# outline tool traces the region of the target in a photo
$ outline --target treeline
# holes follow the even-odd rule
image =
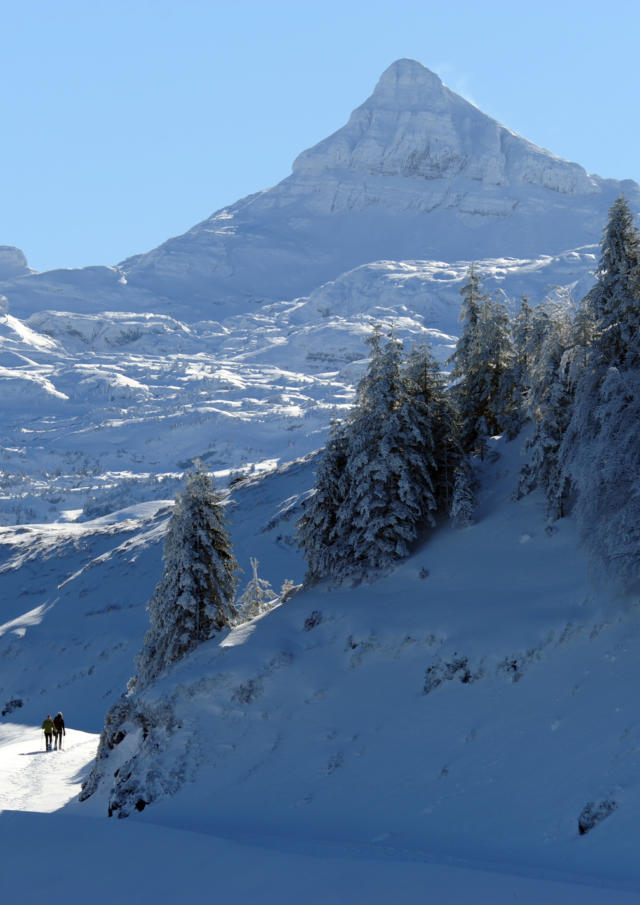
[[[626,201],[621,197],[613,204],[604,232],[595,286],[577,306],[569,298],[532,307],[524,297],[512,319],[504,300],[488,297],[473,266],[462,289],[461,334],[452,358],[448,386],[426,345],[405,353],[399,341],[376,330],[369,340],[372,359],[359,385],[350,417],[334,425],[318,465],[315,488],[297,528],[308,569],[307,580],[357,580],[384,571],[410,554],[412,546],[442,514],[462,523],[470,521],[473,509],[472,457],[485,455],[488,437],[503,433],[513,440],[527,423],[532,425],[526,446],[527,458],[516,493],[520,497],[537,487],[544,493],[551,521],[573,511],[592,558],[625,589],[640,578],[640,240]]]
[[[631,588],[640,577],[640,237],[626,201],[621,196],[612,206],[604,232],[595,285],[574,311],[563,309],[537,309],[524,319],[527,378],[524,389],[527,416],[533,421],[536,430],[528,445],[529,459],[520,483],[521,494],[539,486],[546,496],[549,517],[554,520],[573,511],[593,562],[599,564],[601,572],[625,590]]]
[[[401,343],[391,335],[385,338],[377,328],[368,340],[371,351],[370,365],[357,388],[355,403],[348,419],[332,425],[331,434],[317,468],[315,490],[298,525],[298,538],[308,566],[307,580],[357,578],[385,569],[409,555],[411,547],[427,526],[434,526],[436,512],[456,506],[461,515],[463,498],[470,502],[470,487],[462,488],[469,471],[460,440],[457,412],[437,364],[427,346],[416,347],[405,355]]]

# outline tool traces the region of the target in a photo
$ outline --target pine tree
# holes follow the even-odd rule
[[[462,297],[461,310],[459,319],[463,326],[455,351],[450,360],[453,364],[452,377],[457,378],[462,378],[468,373],[476,356],[476,344],[481,311],[483,305],[488,299],[482,285],[480,277],[473,263],[467,274],[466,282],[459,291]]]
[[[640,307],[637,302],[640,295],[640,238],[634,226],[632,214],[624,197],[620,196],[612,206],[603,236],[596,286],[588,296],[597,330],[596,347],[603,365],[608,366],[625,364],[629,354],[636,363],[640,336]]]
[[[377,328],[367,341],[371,349],[370,365],[357,388],[356,403],[349,427],[347,456],[342,483],[342,500],[336,527],[340,540],[339,574],[359,577],[387,567],[408,554],[408,546],[414,535],[413,523],[421,517],[410,477],[411,467],[404,453],[404,431],[407,426],[402,406],[404,400],[401,378],[401,344],[391,336],[386,343]]]
[[[431,491],[428,504],[430,514],[440,508],[449,509],[455,481],[455,473],[463,454],[459,441],[459,428],[456,411],[438,365],[428,346],[424,344],[415,346],[408,355],[405,362],[402,377],[404,387],[412,413],[412,418],[418,428],[420,439],[418,450],[426,474],[425,479]],[[430,515],[430,524],[435,522]]]
[[[237,599],[235,606],[238,612],[237,622],[242,623],[246,622],[269,611],[277,597],[275,592],[267,580],[260,578],[258,574],[259,561],[251,556],[250,561],[253,574],[242,595]]]
[[[467,527],[473,523],[473,515],[476,505],[473,474],[469,459],[461,460],[455,472],[455,478],[449,513],[452,522],[459,527]]]
[[[343,501],[343,475],[347,459],[348,440],[347,427],[344,423],[333,421],[331,427],[330,436],[318,459],[314,491],[303,505],[303,514],[297,525],[297,541],[303,552],[307,565],[307,581],[313,583],[331,575],[336,574],[340,548],[340,539],[337,528],[338,514]]]
[[[232,623],[236,614],[233,605],[237,566],[226,527],[221,499],[206,473],[199,468],[187,477],[184,491],[178,495],[169,524],[164,546],[164,568],[163,575],[148,605],[150,626],[136,660],[137,670],[136,685],[145,684],[196,646]]]
[[[620,197],[612,207],[604,233],[596,284],[584,300],[572,333],[573,345],[563,354],[564,367],[570,392],[569,416],[557,452],[556,491],[571,497],[576,518],[592,563],[600,563],[608,577],[628,590],[640,580],[640,483],[638,479],[640,440],[640,287],[638,282],[640,241],[625,200]]]
[[[533,311],[526,296],[523,296],[517,313],[512,324],[512,341],[513,355],[510,373],[510,378],[513,389],[513,404],[505,428],[507,435],[510,439],[515,438],[522,428],[528,417],[527,409],[531,388],[532,359],[530,357],[530,348],[533,329]]]
[[[535,432],[524,448],[529,454],[529,460],[522,470],[517,495],[522,496],[539,486],[546,496],[549,516],[556,519],[563,513],[568,492],[568,485],[559,465],[559,450],[571,416],[573,400],[572,363],[576,354],[569,311],[564,307],[548,303],[538,306],[533,312],[528,342],[524,352],[528,362],[530,388],[527,394],[527,413],[535,426]]]
[[[435,511],[451,497],[456,470],[461,454],[456,438],[449,436],[456,422],[435,361],[426,347],[416,349],[404,360],[401,344],[392,336],[385,338],[377,328],[368,340],[372,353],[369,366],[358,385],[355,404],[349,419],[333,431],[318,467],[315,492],[307,502],[297,532],[308,566],[307,580],[361,578],[386,569],[407,555],[422,530],[435,523]]]
[[[461,445],[467,454],[484,453],[487,437],[502,432],[512,419],[512,413],[515,406],[515,390],[511,373],[513,354],[510,332],[510,319],[505,305],[501,301],[491,299],[483,292],[478,275],[472,266],[461,292],[463,299],[461,317],[463,328],[454,353],[450,360],[453,365],[452,376],[458,380],[454,387],[460,419]]]

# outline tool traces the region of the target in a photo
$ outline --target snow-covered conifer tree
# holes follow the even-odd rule
[[[314,490],[303,506],[303,514],[297,525],[297,538],[307,564],[307,580],[312,583],[336,573],[336,565],[340,549],[340,540],[337,530],[338,513],[343,500],[343,474],[346,462],[348,443],[347,427],[344,423],[333,421],[327,444],[319,455]]]
[[[455,391],[460,417],[461,444],[466,454],[483,453],[487,436],[502,432],[512,418],[512,411],[516,404],[511,368],[513,356],[509,316],[505,305],[501,301],[491,299],[483,292],[477,273],[471,267],[466,283],[461,290],[463,301],[461,313],[463,328],[455,351],[450,360],[453,364],[452,375],[457,381]]]
[[[606,367],[626,364],[629,355],[636,363],[640,341],[640,307],[637,302],[640,292],[640,237],[633,223],[633,218],[625,198],[621,196],[613,203],[603,237],[596,285],[589,295],[588,300],[596,326],[596,348],[602,364]]]
[[[460,461],[455,472],[455,478],[449,512],[452,522],[459,527],[469,526],[473,521],[473,515],[476,505],[473,474],[469,458],[465,458]]]
[[[450,360],[453,364],[452,373],[453,378],[461,378],[467,373],[476,357],[475,345],[477,341],[477,337],[481,308],[483,304],[488,298],[483,288],[480,276],[473,263],[467,274],[466,282],[459,291],[462,297],[461,310],[459,319],[462,324],[462,328],[455,351]]]
[[[416,348],[404,359],[401,344],[392,336],[385,338],[377,328],[367,340],[372,352],[369,366],[358,385],[355,404],[349,418],[333,431],[317,469],[315,493],[308,500],[298,527],[298,538],[308,564],[307,580],[365,578],[384,570],[406,556],[422,530],[435,524],[435,512],[441,507],[448,508],[462,452],[457,437],[457,420],[437,365],[427,347]]]
[[[370,363],[358,386],[354,409],[346,422],[333,430],[317,471],[315,491],[306,504],[297,534],[308,563],[308,580],[362,578],[386,569],[408,555],[421,530],[434,523],[434,514],[443,499],[452,493],[455,470],[460,456],[459,445],[447,434],[456,424],[435,362],[427,348],[415,349],[405,362],[401,344],[392,336],[385,338],[378,327],[367,340],[371,350]],[[439,485],[440,473],[450,486]]]
[[[377,328],[367,341],[372,351],[369,368],[358,385],[355,408],[349,426],[347,455],[342,484],[342,503],[339,510],[336,528],[340,541],[339,575],[361,576],[385,568],[408,554],[408,543],[415,538],[415,523],[420,519],[420,507],[411,478],[411,467],[405,455],[405,430],[407,426],[402,407],[404,392],[401,379],[401,344],[391,336],[386,343]]]
[[[640,484],[637,465],[640,447],[640,288],[639,278],[640,242],[626,202],[621,197],[613,204],[604,233],[596,284],[583,300],[572,324],[566,312],[554,317],[540,330],[545,311],[535,312],[533,336],[543,337],[537,344],[531,394],[531,409],[538,426],[530,445],[531,459],[520,487],[541,486],[546,494],[550,515],[555,518],[565,515],[570,503],[592,562],[599,563],[605,574],[628,590],[640,580]]]
[[[258,574],[259,561],[251,556],[250,561],[253,575],[241,596],[236,600],[235,605],[238,614],[237,621],[243,623],[263,614],[272,608],[273,602],[277,599],[277,595],[267,580],[260,578]]]
[[[547,498],[549,516],[553,518],[560,517],[564,510],[564,501],[569,487],[559,467],[559,448],[571,416],[572,397],[571,365],[575,354],[570,315],[567,307],[549,304],[537,306],[533,312],[528,342],[525,351],[528,361],[530,387],[527,396],[527,412],[536,427],[525,448],[530,457],[522,470],[518,491],[520,497],[539,486]]]
[[[529,397],[531,390],[531,373],[532,361],[530,357],[530,348],[533,325],[533,312],[527,297],[523,297],[516,315],[513,320],[512,327],[512,339],[513,355],[510,373],[510,377],[513,390],[513,402],[505,429],[509,438],[513,439],[520,431],[528,416],[527,409]]]
[[[462,455],[459,439],[459,428],[456,410],[437,363],[427,345],[417,345],[407,355],[403,370],[402,377],[412,419],[417,425],[420,438],[419,454],[422,459],[422,468],[426,473],[432,497],[429,501],[429,512],[442,507],[449,509],[455,481],[455,474]]]
[[[164,572],[148,605],[150,626],[136,660],[137,672],[136,685],[145,684],[200,643],[208,639],[233,621],[235,614],[233,603],[237,568],[224,518],[222,503],[207,474],[199,468],[187,477],[184,491],[178,495],[169,524],[164,546]]]

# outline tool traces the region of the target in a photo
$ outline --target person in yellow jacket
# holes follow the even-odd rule
[[[43,721],[42,726],[45,738],[45,750],[50,751],[52,748],[52,741],[54,729],[54,723],[50,715],[47,715],[46,719]]]

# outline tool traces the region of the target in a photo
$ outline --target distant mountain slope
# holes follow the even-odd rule
[[[153,311],[189,320],[220,318],[254,308],[256,303],[307,296],[317,287],[354,268],[378,260],[421,260],[454,261],[513,256],[523,258],[554,255],[599,241],[608,209],[617,195],[624,191],[634,211],[640,210],[640,186],[630,180],[620,182],[589,175],[577,164],[564,161],[513,133],[444,86],[436,75],[413,60],[399,60],[386,70],[371,96],[354,112],[346,126],[297,157],[291,175],[277,185],[239,201],[150,252],[131,257],[118,266],[30,275],[14,255],[1,287],[18,317],[43,309],[101,311]]]
[[[375,323],[383,323],[408,345],[427,339],[441,363],[451,354],[459,327],[460,288],[465,279],[469,262],[380,261],[358,267],[317,288],[308,298],[259,306],[216,321],[187,322],[149,309],[135,314],[85,307],[82,298],[66,292],[55,298],[64,311],[38,310],[25,320],[13,315],[13,302],[0,317],[0,387],[3,399],[2,434],[0,445],[0,524],[54,520],[68,509],[92,517],[135,502],[174,494],[176,478],[196,456],[218,471],[261,469],[261,462],[296,458],[322,446],[330,418],[344,414],[363,369],[367,348],[363,339]],[[489,290],[517,301],[524,293],[537,302],[564,287],[579,299],[592,285],[597,249],[588,247],[554,257],[527,259],[502,258],[476,262]]]
[[[121,265],[131,285],[174,295],[179,292],[212,301],[279,299],[308,294],[314,287],[353,267],[380,259],[434,259],[443,261],[504,256],[530,257],[543,253],[554,254],[599,240],[606,212],[615,197],[624,190],[635,209],[640,208],[640,187],[631,181],[621,183],[588,175],[579,165],[561,160],[510,131],[444,86],[435,74],[412,60],[399,60],[384,73],[371,97],[353,113],[347,125],[297,158],[292,175],[273,188],[241,200],[150,253],[132,258]]]

